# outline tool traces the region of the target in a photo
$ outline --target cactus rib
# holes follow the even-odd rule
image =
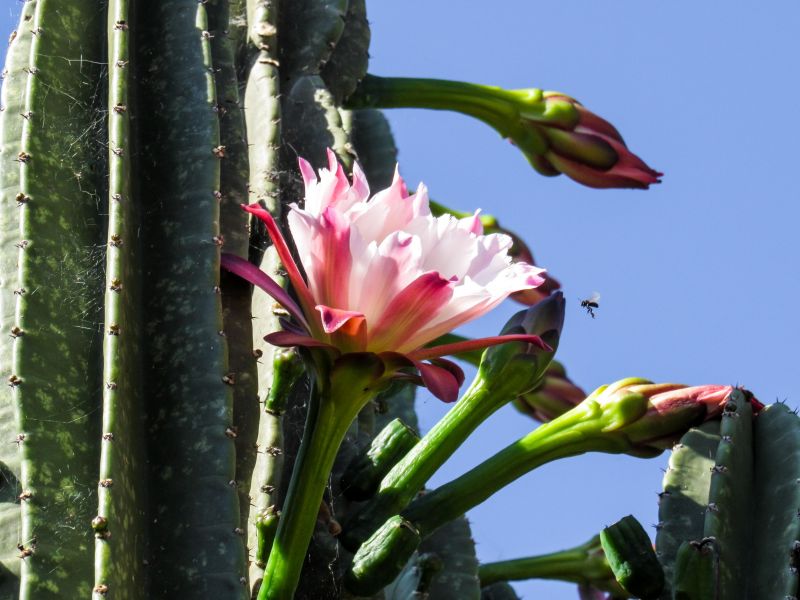
[[[752,408],[744,392],[737,389],[732,392],[724,408],[720,428],[720,439],[711,475],[708,502],[705,518],[703,535],[707,538],[714,538],[719,552],[718,592],[721,598],[733,600],[746,598],[747,584],[747,570],[740,567],[748,563],[751,546],[751,521],[753,513],[753,475]]]
[[[142,127],[143,197],[146,203],[142,227],[144,247],[146,332],[148,337],[147,424],[151,441],[150,466],[153,484],[150,505],[158,524],[152,538],[151,577],[158,585],[149,591],[157,599],[178,592],[187,597],[246,597],[245,557],[235,479],[235,458],[231,387],[237,383],[229,371],[219,295],[219,215],[220,163],[226,154],[221,147],[207,16],[204,4],[191,0],[150,1],[141,5],[138,34],[137,57],[147,92],[142,99]]]
[[[20,598],[56,598],[88,596],[92,588],[91,531],[89,524],[95,510],[100,433],[96,410],[100,400],[100,334],[97,326],[102,299],[99,263],[102,243],[98,206],[102,193],[96,165],[103,162],[100,144],[73,145],[73,140],[95,135],[95,116],[100,98],[95,87],[103,54],[104,12],[91,0],[80,0],[50,11],[52,0],[39,0],[31,26],[35,36],[31,44],[19,165],[20,192],[26,199],[19,210],[18,275],[21,292],[17,295],[12,380],[18,404],[18,430],[23,437],[21,478],[22,490],[21,581]]]
[[[751,562],[750,598],[780,598],[798,596],[797,548],[800,537],[800,518],[797,511],[800,506],[800,419],[784,404],[774,404],[761,411],[754,422],[755,491],[756,495],[753,526],[754,536],[751,553],[759,559],[757,563]]]
[[[0,244],[4,250],[1,260],[3,277],[0,281],[0,329],[5,332],[11,331],[16,322],[15,314],[16,298],[20,286],[17,277],[17,254],[13,245],[19,242],[20,171],[17,160],[21,147],[25,95],[31,43],[34,38],[31,25],[37,1],[31,1],[23,5],[19,24],[8,51],[4,70],[5,76],[0,94],[0,159],[2,163],[0,170]],[[14,392],[12,386],[3,386],[0,390],[0,464],[4,480],[0,499],[0,598],[17,598],[19,591],[20,560],[17,545],[21,542],[20,480],[20,453],[17,420]],[[11,362],[14,340],[11,336],[3,335],[0,339],[0,370],[6,378],[13,372]]]
[[[656,551],[665,573],[665,590],[661,598],[669,597],[668,590],[672,580],[678,548],[685,540],[697,540],[702,537],[704,518],[707,504],[712,470],[720,438],[720,421],[709,421],[701,426],[690,430],[673,449],[665,475],[659,503],[659,523],[656,538]]]
[[[104,348],[103,361],[103,407],[99,481],[114,481],[114,486],[100,486],[98,490],[98,511],[93,523],[95,531],[95,590],[112,590],[116,599],[146,599],[146,588],[135,583],[145,580],[141,556],[146,544],[146,489],[141,484],[145,476],[144,432],[141,423],[142,389],[137,375],[141,370],[140,356],[141,338],[140,287],[138,273],[139,249],[136,237],[138,214],[132,182],[132,158],[134,151],[131,129],[131,113],[134,109],[130,77],[130,2],[126,0],[111,0],[108,7],[109,67],[108,121],[109,180],[108,199],[108,248],[106,260]]]

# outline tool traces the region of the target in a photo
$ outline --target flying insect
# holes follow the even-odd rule
[[[581,300],[580,306],[586,309],[589,315],[593,318],[596,316],[594,312],[595,309],[599,308],[600,293],[594,292],[591,297],[587,299]]]

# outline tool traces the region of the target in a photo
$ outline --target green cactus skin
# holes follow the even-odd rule
[[[660,495],[659,506],[659,523],[656,538],[656,552],[664,569],[666,585],[663,597],[669,597],[669,587],[672,580],[678,548],[684,541],[701,539],[711,479],[711,474],[720,440],[720,421],[709,421],[701,426],[690,430],[673,449],[663,481],[663,491]]]
[[[139,411],[143,403],[142,386],[137,374],[141,372],[141,289],[138,271],[140,248],[135,242],[139,217],[133,187],[132,156],[135,150],[131,133],[131,112],[136,110],[131,91],[131,70],[126,65],[131,62],[130,41],[130,3],[126,0],[111,0],[108,11],[109,77],[108,112],[109,183],[108,198],[108,248],[106,259],[102,436],[99,481],[114,483],[98,487],[98,511],[95,520],[95,593],[102,596],[101,590],[110,590],[116,599],[143,599],[147,597],[146,588],[131,583],[145,580],[142,558],[145,552],[147,524],[145,488],[140,484],[145,478],[145,460],[144,433]]]
[[[476,556],[475,545],[468,520],[463,516],[448,523],[420,544],[420,557],[427,553],[434,554],[440,558],[443,567],[433,573],[427,590],[428,598],[440,600],[477,600],[480,596],[480,583],[478,577],[478,561]]]
[[[663,570],[655,554],[649,537],[643,527],[631,514],[616,523],[603,529],[600,534],[600,539],[605,556],[617,582],[632,595],[643,600],[651,600],[658,597],[664,586]]]
[[[0,266],[3,276],[0,282],[0,330],[7,333],[15,324],[16,293],[19,288],[17,274],[17,254],[13,245],[19,242],[19,209],[18,202],[20,169],[16,159],[21,149],[24,107],[28,76],[27,69],[30,59],[30,47],[33,39],[32,24],[37,2],[33,1],[23,4],[19,25],[10,43],[4,70],[5,76],[0,97],[0,160],[0,246],[4,250],[0,255]],[[0,492],[0,598],[7,600],[18,597],[20,564],[19,552],[16,547],[21,540],[20,484],[21,452],[17,444],[0,442],[0,465],[4,482]],[[0,440],[16,440],[19,433],[13,387],[4,385],[0,390]],[[11,361],[15,339],[3,334],[0,338],[0,371],[7,377],[12,371]]]
[[[720,560],[717,544],[713,538],[705,538],[700,541],[691,541],[683,542],[678,550],[674,568],[674,584],[671,599],[676,600],[721,600],[725,598],[719,594]],[[764,596],[755,596],[761,598]]]
[[[390,126],[387,119],[379,110],[371,109],[351,111],[352,116],[349,120],[351,124],[350,135],[360,164],[372,189],[377,190],[384,189],[390,186],[397,162],[397,149],[394,143]]]
[[[355,90],[358,83],[366,74],[368,63],[368,50],[370,39],[370,31],[367,19],[365,0],[348,0],[344,30],[320,73],[326,85],[339,105]]]
[[[800,534],[800,519],[797,511],[800,505],[800,419],[785,404],[774,404],[761,411],[755,419],[753,435],[755,444],[755,504],[753,528],[754,534],[751,556],[757,560],[750,560],[750,598],[784,598],[798,595],[798,578],[797,565],[794,559]]]
[[[520,600],[513,587],[508,582],[498,582],[481,589],[481,600]]]
[[[720,440],[711,476],[709,493],[704,525],[704,537],[715,539],[719,554],[719,596],[728,600],[745,599],[747,592],[747,569],[742,567],[748,563],[751,549],[751,528],[753,513],[753,454],[752,431],[753,425],[752,408],[744,392],[737,389],[732,392],[723,411],[720,429]]]
[[[18,210],[18,287],[14,327],[20,328],[14,341],[11,375],[17,409],[17,430],[20,436],[22,508],[20,599],[89,597],[93,581],[91,529],[87,527],[95,512],[100,437],[99,420],[93,417],[100,402],[100,314],[103,296],[99,265],[104,243],[97,207],[102,204],[103,144],[88,143],[98,133],[96,112],[104,101],[97,85],[104,53],[105,13],[91,0],[58,5],[51,0],[38,1],[33,19],[23,25],[35,32],[31,43],[20,148],[19,163],[19,192],[24,203]],[[74,144],[75,139],[87,139],[87,143]],[[2,169],[15,168],[6,162]]]
[[[149,458],[152,482],[150,510],[160,526],[152,530],[150,572],[154,584],[150,597],[158,598],[177,593],[191,597],[245,597],[245,560],[236,484],[232,394],[233,380],[229,374],[219,292],[219,230],[220,148],[217,103],[205,6],[193,0],[155,1],[141,3],[136,57],[147,94],[142,94],[142,149],[140,158],[144,168],[142,198],[147,199],[143,223],[146,330],[148,336],[147,375]]]
[[[419,440],[419,436],[400,419],[395,419],[379,432],[365,452],[356,456],[343,473],[341,483],[345,496],[352,500],[366,500],[375,492],[381,480],[386,474]],[[366,409],[374,415],[374,409],[371,405]]]
[[[344,31],[348,0],[293,0],[282,3],[279,24],[279,29],[281,38],[280,61],[282,77],[289,79],[305,75],[318,73],[330,56]]]
[[[387,569],[393,573],[392,579],[400,572],[407,561],[407,557],[419,546],[421,539],[419,534],[412,524],[406,521],[399,516],[395,516],[390,519],[362,544],[354,558],[352,566],[345,577],[345,584],[350,592],[363,596],[369,596],[377,593],[386,583],[383,571]],[[401,553],[386,550],[387,548],[408,550]]]
[[[251,50],[239,51],[240,60],[247,58],[248,66],[252,63],[246,78],[244,100],[250,170],[248,203],[258,202],[280,221],[282,211],[281,200],[280,156],[282,125],[279,74],[277,27],[279,3],[260,0],[246,0],[245,45]],[[285,407],[271,405],[270,398],[286,399],[294,382],[281,375],[286,369],[285,362],[291,358],[296,365],[298,358],[264,343],[263,336],[280,329],[273,299],[259,288],[252,291],[252,346],[257,356],[257,396],[263,402],[249,418],[258,417],[258,427],[255,440],[254,475],[250,480],[248,494],[251,505],[247,529],[247,547],[258,549],[265,541],[256,523],[273,507],[279,506],[279,496],[284,465],[283,414]],[[283,283],[279,262],[274,251],[267,248],[268,238],[262,222],[251,218],[249,258],[277,281]],[[249,571],[251,591],[257,589],[269,549],[256,551],[264,560],[251,556]]]

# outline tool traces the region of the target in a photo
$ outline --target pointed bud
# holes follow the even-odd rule
[[[518,397],[512,404],[520,411],[541,422],[547,422],[563,414],[573,408],[585,399],[586,395],[585,391],[573,383],[567,375],[564,367],[560,362],[553,360],[548,367],[543,380],[532,390]]]
[[[604,425],[603,432],[619,434],[635,449],[634,454],[655,455],[668,448],[690,428],[705,421],[720,417],[733,387],[729,385],[704,385],[691,387],[679,384],[655,384],[639,379],[632,378],[621,380],[590,396],[602,409]],[[750,396],[754,409],[758,410],[762,405]]]
[[[527,392],[541,380],[557,349],[564,320],[565,301],[561,292],[557,292],[534,306],[515,314],[506,324],[500,335],[521,334],[529,334],[538,335],[552,349],[548,350],[520,342],[513,342],[487,349],[484,353],[478,369],[478,378],[483,378],[500,396],[512,391],[517,395]]]

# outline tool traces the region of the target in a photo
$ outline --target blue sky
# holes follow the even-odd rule
[[[400,3],[368,2],[373,35],[370,71],[378,75],[449,78],[510,87],[544,87],[572,95],[617,126],[631,149],[664,174],[663,184],[648,191],[590,190],[562,177],[547,180],[530,169],[521,154],[485,125],[459,115],[421,110],[387,111],[400,149],[400,167],[412,187],[422,179],[436,200],[467,210],[482,207],[527,239],[538,261],[562,282],[569,305],[559,356],[575,381],[588,390],[628,375],[691,384],[745,384],[765,402],[781,399],[798,406],[800,383],[796,375],[796,341],[800,335],[800,255],[796,242],[800,195],[796,181],[800,122],[789,115],[800,90],[795,71],[800,49],[800,5],[783,0],[763,5],[746,2],[666,2],[565,0],[561,2],[504,1],[490,4],[467,0],[457,3],[410,0]],[[667,454],[652,460],[596,455],[572,458],[529,474],[469,513],[480,558],[487,561],[548,551],[582,542],[604,526],[631,512],[647,526],[657,521],[657,495]],[[531,424],[509,407],[490,419],[432,481],[448,481],[531,429]],[[514,586],[523,598],[575,599],[573,585],[527,581]],[[510,302],[463,331],[474,336],[494,333],[518,307]],[[429,398],[420,405],[423,427],[429,427],[448,408]],[[596,290],[603,296],[594,321],[579,309],[578,300]]]
[[[796,177],[800,121],[790,115],[800,91],[795,65],[800,52],[800,4],[786,0],[769,3],[769,10],[753,2],[667,2],[567,0],[547,3],[516,0],[490,4],[467,0],[457,3],[410,0],[400,3],[368,2],[373,34],[371,72],[380,75],[450,78],[511,87],[545,87],[572,95],[619,128],[632,150],[665,174],[664,183],[646,192],[589,190],[563,177],[548,179],[536,175],[519,152],[485,125],[456,114],[416,110],[388,111],[399,146],[401,170],[412,187],[424,180],[436,200],[464,210],[484,209],[526,238],[540,263],[562,282],[569,306],[559,356],[574,380],[588,390],[628,375],[691,384],[744,384],[766,403],[781,399],[798,406],[800,380],[796,375],[796,342],[800,333],[800,257],[795,240],[800,214]],[[531,473],[469,513],[480,558],[487,561],[544,552],[583,542],[602,527],[631,512],[647,526],[657,521],[656,498],[667,456],[649,460],[599,455],[569,459]],[[432,481],[443,484],[530,430],[533,424],[508,407],[489,420]],[[576,599],[573,585],[526,581],[515,585],[522,598]],[[489,316],[462,330],[473,336],[494,334],[518,307],[509,301]],[[448,408],[429,396],[419,395],[422,427],[429,428]],[[594,321],[580,309],[577,302],[597,289],[603,297]],[[10,32],[20,2],[11,0],[0,11],[0,28]]]

